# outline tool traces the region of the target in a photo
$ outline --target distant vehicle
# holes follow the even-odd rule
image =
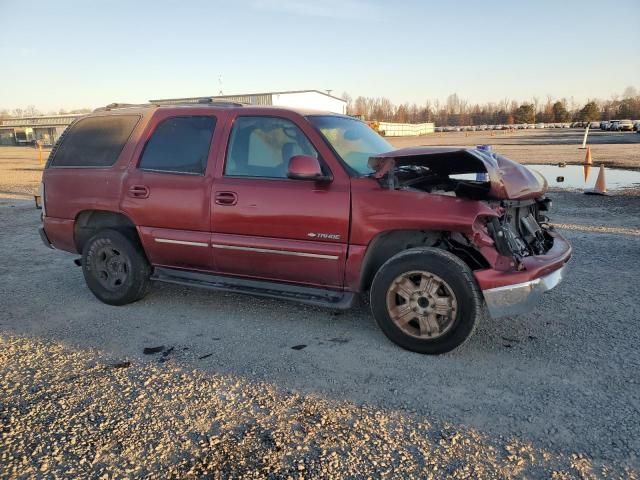
[[[543,123],[537,123],[535,127],[539,129],[543,129],[545,128],[545,124]]]
[[[624,119],[619,121],[617,128],[618,131],[633,131],[633,123],[632,121],[628,119]]]
[[[618,131],[618,126],[620,122],[620,120],[611,120],[609,123],[608,131]]]
[[[487,125],[480,125],[478,128],[478,130],[483,131],[487,130]]]
[[[435,132],[440,133],[438,132],[443,132],[443,127],[435,127]]]
[[[562,123],[562,128],[571,128],[571,124],[569,123],[564,123],[563,125]]]
[[[640,120],[634,120],[633,125],[633,130],[637,132],[639,132],[640,130]]]
[[[601,121],[600,124],[600,129],[603,130],[607,130],[609,122],[607,121]]]
[[[600,122],[594,121],[589,123],[589,128],[592,129],[599,128],[600,126]]]

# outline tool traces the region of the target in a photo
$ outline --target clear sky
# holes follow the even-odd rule
[[[113,102],[144,102],[152,98],[215,95],[220,89],[218,79],[221,74],[224,94],[301,89],[332,89],[335,94],[386,96],[396,103],[441,99],[454,92],[472,102],[529,99],[533,96],[574,97],[578,103],[590,98],[608,98],[630,86],[640,88],[640,0],[433,1],[361,0],[108,1],[36,1],[0,0],[0,109],[34,105],[42,111],[61,108],[93,107]]]

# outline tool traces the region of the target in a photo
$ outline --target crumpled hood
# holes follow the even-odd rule
[[[523,200],[537,198],[543,195],[547,190],[547,183],[543,176],[514,161],[496,153],[483,151],[475,148],[455,147],[412,147],[396,150],[369,158],[369,167],[375,171],[374,176],[380,179],[396,168],[406,166],[422,166],[439,175],[445,176],[459,174],[486,173],[490,185],[488,197],[494,199]]]

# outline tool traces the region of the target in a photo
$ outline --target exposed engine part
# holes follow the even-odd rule
[[[548,209],[552,202],[548,199],[544,198],[536,201],[503,201],[496,205],[503,209],[505,213],[500,218],[493,218],[487,225],[488,231],[496,243],[496,248],[501,255],[512,256],[517,259],[533,255],[545,254],[551,247],[553,243],[551,236],[546,233],[548,226],[544,224],[547,220],[546,216],[540,214],[541,206]]]

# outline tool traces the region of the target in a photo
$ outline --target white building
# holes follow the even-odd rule
[[[219,101],[237,102],[252,105],[262,105],[286,107],[311,109],[346,114],[346,108],[347,104],[345,100],[317,90],[301,90],[297,91],[287,91],[245,94],[179,98],[150,100],[150,103],[161,104],[194,103],[209,99]]]

